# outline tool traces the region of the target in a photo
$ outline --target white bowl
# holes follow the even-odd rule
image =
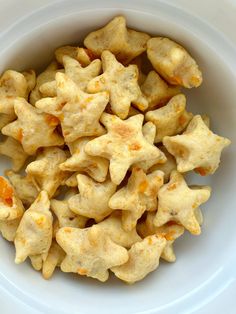
[[[11,68],[21,70],[29,68],[41,68],[49,61],[55,48],[64,44],[80,42],[89,31],[98,28],[116,15],[121,14],[126,15],[129,26],[152,34],[169,36],[184,45],[197,60],[203,72],[204,82],[201,87],[187,92],[189,108],[194,112],[207,113],[211,118],[211,124],[214,131],[232,140],[232,145],[224,151],[221,166],[214,176],[203,179],[195,175],[190,181],[210,184],[213,189],[211,200],[203,207],[205,219],[201,236],[193,237],[187,234],[176,242],[175,248],[178,260],[173,264],[162,263],[157,271],[149,275],[145,280],[132,286],[125,285],[113,278],[104,284],[90,279],[56,272],[51,280],[46,281],[26,263],[18,266],[14,264],[14,248],[2,239],[0,241],[0,289],[15,297],[15,302],[24,303],[40,312],[53,314],[68,313],[93,314],[169,313],[194,312],[201,308],[229,287],[236,278],[236,234],[235,230],[236,212],[235,174],[236,162],[235,140],[236,110],[235,102],[236,98],[235,77],[236,70],[235,50],[224,37],[202,21],[170,6],[153,0],[139,1],[88,0],[86,1],[63,1],[36,12],[19,21],[0,35],[0,70]],[[5,158],[0,164],[2,170],[9,166]]]

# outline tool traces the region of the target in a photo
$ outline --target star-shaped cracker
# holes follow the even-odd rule
[[[48,252],[45,260],[42,259],[42,254],[34,255],[30,255],[29,258],[34,269],[38,271],[42,270],[42,274],[44,278],[45,279],[49,279],[52,275],[56,267],[60,265],[65,256],[65,252],[60,247],[54,239],[55,237],[56,232],[58,231],[59,227],[55,231],[55,220],[53,223],[53,236],[52,243]]]
[[[22,217],[11,220],[0,220],[0,232],[3,238],[4,238],[8,241],[13,242],[15,238],[17,228],[18,228],[21,218]]]
[[[64,272],[71,272],[76,273],[97,279],[103,282],[107,280],[109,276],[109,272],[108,271],[111,267],[120,265],[124,263],[128,260],[128,254],[126,249],[114,243],[106,233],[98,225],[94,225],[90,228],[83,229],[64,227],[57,232],[56,239],[59,244],[66,253],[66,257],[61,264],[61,270]]]
[[[16,193],[21,200],[24,205],[29,206],[33,203],[36,198],[38,194],[38,191],[31,180],[30,180],[29,176],[22,176],[19,174],[15,173],[12,171],[7,171],[6,174],[14,188],[16,192]]]
[[[21,201],[14,190],[12,186],[8,180],[2,176],[0,176],[0,220],[5,221],[13,220],[19,218],[23,215],[24,209],[24,208]]]
[[[53,199],[51,201],[51,209],[54,214],[55,214],[58,220],[59,224],[59,228],[66,227],[84,228],[87,220],[89,220],[87,218],[74,213],[69,209],[68,202],[69,199],[77,193],[70,192],[65,196],[63,200],[59,200]]]
[[[80,63],[76,60],[70,57],[65,55],[63,58],[63,64],[65,69],[65,73],[77,86],[79,88],[84,92],[86,88],[90,80],[91,80],[100,74],[101,70],[101,60],[97,59],[93,61],[86,67],[82,67]],[[56,96],[57,92],[56,93],[57,89],[56,81],[52,81],[41,85],[40,90],[41,93],[45,95]]]
[[[180,93],[180,88],[176,86],[172,86],[167,84],[155,71],[150,71],[147,76],[141,87],[142,92],[148,101],[148,109],[150,110],[164,106],[172,97]]]
[[[30,105],[27,101],[22,98],[17,99],[14,105],[15,112],[18,118],[17,120],[7,125],[2,129],[2,134],[10,136],[19,141],[22,145],[24,150],[27,154],[31,155],[35,154],[39,147],[45,147],[52,146],[63,145],[64,141],[62,137],[58,135],[55,129],[59,122],[52,117],[46,114],[42,113],[37,109]]]
[[[75,213],[89,218],[93,218],[97,221],[101,221],[113,211],[108,204],[110,197],[115,193],[116,189],[116,185],[109,179],[102,183],[97,182],[85,175],[80,174],[77,175],[78,187],[80,193],[72,197],[68,200],[69,208]]]
[[[186,172],[195,169],[195,171],[204,176],[204,175],[213,174],[219,166],[220,161],[220,157],[223,149],[231,143],[229,139],[219,136],[213,133],[207,126],[202,119],[200,115],[196,115],[191,121],[188,126],[186,130],[182,135],[178,135],[171,137],[166,136],[163,140],[163,144],[171,154],[175,156],[177,164],[177,170],[180,172]]]
[[[154,165],[149,169],[148,168],[148,173],[158,170],[162,171],[164,174],[164,181],[165,183],[169,181],[169,179],[170,175],[173,170],[176,170],[177,167],[175,159],[167,150],[164,146],[160,146],[159,149],[163,152],[167,159],[165,163],[158,163]]]
[[[3,98],[8,97],[9,100],[13,97],[20,97],[27,98],[28,92],[28,86],[27,81],[24,75],[21,73],[12,70],[8,70],[3,73],[3,74],[0,79],[0,98]]]
[[[198,67],[197,63],[183,47],[168,38],[160,37],[152,38],[147,42],[147,53],[148,57],[156,71],[170,84],[183,86],[187,88],[198,87],[202,82],[202,74]]]
[[[93,60],[88,66],[84,67],[82,67],[80,63],[76,60],[68,56],[64,56],[63,59],[63,63],[65,70],[65,74],[74,81],[81,90],[85,90],[87,86],[88,82],[100,74],[102,68],[101,61],[102,60],[97,59]]]
[[[95,93],[103,91],[108,91],[110,95],[110,102],[112,111],[121,118],[123,119],[127,118],[131,104],[132,103],[139,109],[143,111],[148,107],[147,101],[142,95],[142,93],[138,84],[138,69],[136,65],[130,65],[127,67],[124,66],[116,60],[115,56],[109,51],[104,51],[101,56],[102,62],[103,71],[104,73],[97,77],[93,79],[88,83],[87,88],[88,92]]]
[[[67,156],[64,150],[55,147],[49,147],[51,148],[46,148],[40,153],[38,155],[35,161],[31,162],[26,168],[25,170],[29,177],[38,189],[39,190],[46,190],[50,198],[54,195],[57,189],[66,178],[68,178],[68,173],[63,171],[59,167],[59,165],[66,160]]]
[[[139,162],[136,164],[134,165],[136,166],[143,169],[146,172],[153,166],[157,164],[164,164],[166,161],[166,157],[164,153],[162,153],[160,157],[159,155],[158,158],[154,158],[153,160],[150,159],[146,161]],[[156,127],[153,123],[149,121],[144,124],[142,128],[142,131],[145,138],[150,144],[153,144],[155,139],[156,133]]]
[[[168,104],[161,108],[155,109],[157,110],[147,112],[145,115],[145,119],[154,123],[156,127],[156,132],[155,143],[161,142],[164,137],[169,136],[175,135],[183,131],[186,127],[192,118],[193,114],[188,112],[185,110],[186,104],[186,98],[182,93],[173,97],[168,103]]]
[[[44,279],[48,279],[52,276],[54,272],[56,267],[60,267],[60,266],[62,262],[65,257],[65,253],[61,247],[59,246],[55,240],[53,240],[46,259],[43,263],[42,268],[42,274],[44,278]]]
[[[124,264],[120,266],[112,267],[111,270],[118,278],[130,284],[134,283],[141,280],[145,277],[151,272],[155,270],[159,265],[160,257],[166,244],[166,240],[164,237],[156,235],[152,235],[147,237],[140,242],[135,243],[128,252],[129,256],[128,261]]]
[[[29,156],[30,155],[26,154],[21,144],[16,140],[11,137],[7,137],[4,141],[0,143],[0,154],[4,155],[12,159],[12,169],[15,171],[19,171],[23,166],[24,165],[26,160]]]
[[[88,94],[81,91],[73,81],[66,75],[62,73],[56,73],[57,97],[51,98],[46,98],[39,100],[35,106],[43,111],[58,117],[61,123],[62,131],[66,142],[72,142],[83,136],[98,136],[104,133],[104,129],[99,122],[100,117],[108,102],[109,96],[107,92],[103,92],[95,94]]]
[[[165,237],[166,241],[166,245],[160,257],[169,262],[173,262],[177,259],[176,258],[174,251],[173,246],[174,241],[181,236],[184,232],[184,227],[172,221],[160,227],[156,227],[153,222],[156,214],[155,212],[148,212],[146,220],[137,225],[137,228],[140,235],[144,238],[150,235],[156,234],[156,235]]]
[[[29,100],[32,105],[35,105],[36,102],[43,97],[47,96],[51,96],[49,95],[43,95],[40,91],[40,87],[45,83],[47,83],[55,80],[55,76],[58,71],[64,71],[58,69],[58,65],[57,62],[53,61],[53,62],[49,64],[49,65],[43,72],[38,75],[36,80],[36,84],[30,95],[30,96]]]
[[[17,230],[16,235],[14,242],[16,251],[15,263],[19,264],[25,261],[28,256],[36,256],[37,260],[40,265],[39,258],[39,254],[43,262],[46,258],[52,241],[52,224],[53,218],[51,213],[49,209],[50,208],[50,204],[47,193],[48,192],[42,191],[34,202],[27,211],[26,210],[20,222],[19,226]]]
[[[85,146],[92,138],[87,137],[83,137],[73,142],[68,144],[70,151],[72,156],[65,161],[65,162],[60,165],[60,169],[70,171],[75,171],[84,172],[91,176],[95,180],[99,182],[105,181],[108,171],[109,163],[107,159],[101,157],[97,157],[88,155],[85,151]]]
[[[108,50],[115,54],[118,60],[124,63],[128,63],[134,58],[139,55],[146,50],[146,44],[150,36],[144,33],[135,31],[130,29],[127,29],[126,24],[126,19],[122,16],[117,16],[104,27],[91,33],[86,37],[84,41],[84,45],[92,51],[95,55],[100,56],[104,50]]]
[[[129,167],[137,162],[153,160],[159,157],[163,160],[163,155],[158,148],[148,142],[143,135],[142,131],[143,115],[139,114],[129,118],[124,121],[113,115],[102,113],[101,121],[105,126],[108,132],[108,133],[91,141],[86,145],[85,150],[89,155],[96,156],[100,156],[110,160],[110,167],[109,165],[111,180],[118,185],[123,180]]]
[[[82,66],[85,67],[89,65],[96,57],[92,52],[91,50],[84,48],[77,47],[73,46],[63,46],[56,49],[55,54],[56,60],[61,64],[63,64],[63,58],[64,56],[68,56],[75,59],[79,61]]]
[[[132,230],[136,225],[138,220],[142,215],[146,211],[152,211],[157,209],[157,195],[160,188],[163,184],[163,172],[159,171],[154,172],[148,175],[146,175],[142,169],[134,167],[131,175],[126,186],[125,186],[119,190],[110,198],[109,205],[112,209],[122,209],[122,224],[124,229],[128,231]]]
[[[16,72],[17,71],[8,70],[1,76],[0,81],[0,130],[6,125],[14,120],[15,120],[16,116],[14,110],[14,102],[17,97],[23,97],[27,100],[28,94],[33,87],[35,76],[35,71],[30,71],[22,73]]]
[[[183,176],[177,171],[173,171],[170,177],[170,181],[161,188],[158,193],[158,210],[156,216],[154,220],[154,225],[159,227],[170,221],[174,221],[179,223],[183,225],[188,231],[195,235],[199,235],[201,233],[201,229],[195,215],[195,211],[200,205],[204,203],[209,199],[211,191],[210,187],[206,186],[195,186],[192,188],[188,187],[187,183],[185,181]]]
[[[113,212],[110,216],[98,224],[110,237],[112,241],[113,241],[117,244],[127,248],[129,248],[135,243],[142,240],[141,239],[141,238],[137,233],[136,229],[134,228],[130,231],[125,231],[122,226],[121,215],[121,213],[117,212]]]

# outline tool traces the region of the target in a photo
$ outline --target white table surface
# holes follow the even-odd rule
[[[201,18],[226,36],[231,43],[236,46],[236,0],[162,0],[162,2],[166,2],[186,10]],[[29,14],[38,8],[46,6],[52,3],[59,2],[61,1],[57,0],[0,0],[0,32],[11,26],[17,19]],[[226,290],[219,296],[213,300],[203,309],[198,310],[195,314],[219,314],[223,313],[232,314],[236,314],[236,282],[233,282],[231,288]],[[5,291],[4,292],[0,286],[0,314],[37,314],[39,312],[14,299]]]

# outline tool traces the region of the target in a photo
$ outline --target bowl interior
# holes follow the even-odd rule
[[[7,289],[23,301],[41,310],[45,313],[79,313],[104,313],[128,313],[139,313],[150,310],[150,312],[167,311],[171,313],[181,308],[183,303],[191,306],[199,297],[202,301],[205,297],[204,293],[213,285],[213,289],[216,293],[230,276],[229,265],[232,261],[232,250],[235,249],[236,238],[234,230],[234,222],[236,218],[235,204],[236,200],[234,188],[235,184],[235,164],[236,152],[234,148],[235,135],[234,128],[236,121],[236,111],[234,103],[236,98],[235,75],[228,65],[223,55],[217,54],[217,47],[209,44],[207,34],[200,36],[191,26],[187,27],[178,20],[165,14],[160,11],[154,12],[126,9],[97,9],[81,11],[78,9],[73,12],[66,12],[52,19],[49,13],[47,23],[41,22],[31,28],[28,21],[28,31],[20,33],[21,25],[15,32],[19,32],[18,38],[9,39],[8,34],[4,34],[1,40],[1,46],[5,37],[7,43],[0,52],[1,58],[0,71],[9,68],[20,70],[31,68],[42,69],[50,60],[56,47],[66,44],[77,43],[82,43],[84,36],[90,31],[102,26],[115,15],[122,14],[126,16],[130,27],[144,31],[154,35],[164,35],[174,39],[188,49],[198,62],[203,72],[204,82],[202,86],[195,90],[184,91],[187,95],[188,108],[195,113],[205,113],[210,116],[212,129],[216,132],[231,139],[233,143],[223,154],[221,166],[214,176],[205,178],[194,175],[189,175],[189,183],[211,184],[213,191],[211,199],[202,209],[205,217],[201,236],[195,237],[186,234],[176,242],[175,247],[177,258],[176,263],[170,264],[162,262],[158,270],[150,275],[144,280],[132,286],[125,285],[112,277],[107,283],[103,284],[87,278],[83,278],[57,271],[51,280],[46,281],[26,263],[18,266],[14,265],[14,248],[1,238],[0,243],[1,258],[0,263],[0,279]],[[10,165],[5,158],[1,158],[0,169],[2,173]]]

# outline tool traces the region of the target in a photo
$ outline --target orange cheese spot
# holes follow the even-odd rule
[[[194,209],[198,207],[198,203],[196,202],[194,202],[192,206],[193,210]]]
[[[151,245],[152,245],[153,242],[151,237],[149,237],[148,240],[148,244]]]
[[[11,207],[13,204],[13,190],[11,186],[8,183],[3,177],[0,177],[0,198],[5,204],[6,205]]]
[[[191,76],[191,81],[192,85],[197,86],[199,86],[200,85],[202,80],[201,79],[200,77],[194,76],[192,78]]]
[[[40,217],[36,219],[35,218],[35,223],[39,226],[37,227],[42,227],[45,221],[45,218],[46,217],[42,216]]]
[[[174,237],[173,237],[175,233],[175,231],[172,231],[168,232],[161,232],[157,234],[159,236],[166,239],[168,241],[173,241],[174,239]]]
[[[71,228],[64,228],[64,232],[69,233],[71,233]]]
[[[159,232],[159,233],[155,235],[158,237],[165,238],[165,235],[167,234]]]
[[[86,275],[88,273],[87,269],[83,268],[78,268],[77,272],[81,275]]]
[[[186,122],[186,117],[183,115],[182,114],[179,118],[179,123],[182,127]]]
[[[56,125],[60,124],[60,122],[58,118],[50,114],[46,114],[45,116],[45,120],[48,125],[53,127],[54,126],[58,126]]]
[[[134,143],[129,145],[129,150],[135,150],[136,151],[141,149],[141,145],[137,143]]]
[[[211,168],[209,167],[197,167],[199,168],[195,168],[194,171],[202,176],[205,176],[210,172]]]
[[[144,181],[140,183],[139,187],[139,191],[140,193],[144,193],[146,190],[148,186],[148,182],[146,181]]]
[[[87,103],[85,104],[87,104],[94,100],[94,98],[95,97],[91,96],[87,98],[85,102]]]
[[[165,236],[166,240],[169,241],[173,241],[174,240],[174,236],[175,232],[173,231],[171,231],[165,234]]]
[[[19,240],[24,246],[26,243],[26,239],[24,238],[20,238]]]
[[[178,76],[174,76],[170,78],[171,83],[177,85],[182,85],[183,83],[182,78],[181,78]]]
[[[6,198],[5,201],[6,205],[9,205],[11,207],[13,205],[13,201],[11,197],[10,198]]]
[[[113,129],[114,133],[115,133],[124,139],[128,139],[133,137],[131,136],[134,136],[134,133],[133,128],[129,127],[131,126],[125,125],[122,123],[117,123],[119,124],[114,124]],[[113,117],[114,122],[116,121],[115,117],[114,119]]]
[[[22,128],[20,128],[17,135],[17,140],[21,143],[22,143],[23,137],[23,132]]]
[[[172,191],[172,190],[176,189],[177,186],[176,183],[172,183],[174,184],[170,184],[167,188],[168,191]]]
[[[147,108],[144,104],[140,103],[136,103],[136,107],[137,106],[139,110],[143,111]]]

